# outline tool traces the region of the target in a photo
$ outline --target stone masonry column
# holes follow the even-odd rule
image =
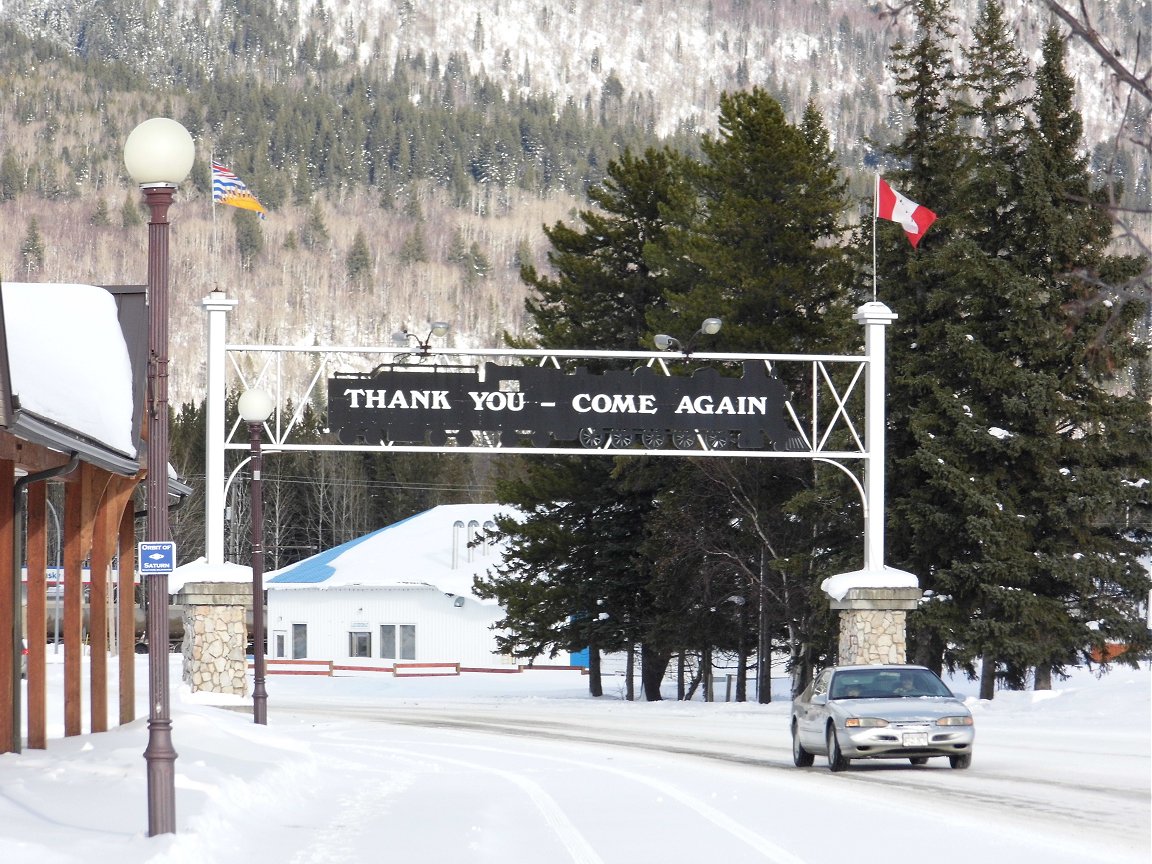
[[[252,595],[250,583],[187,583],[178,595],[177,602],[183,606],[184,635],[183,642],[183,680],[194,692],[203,691],[243,696],[247,694],[247,621]]]
[[[922,594],[919,588],[904,587],[878,588],[850,588],[842,599],[831,601],[831,609],[838,610],[840,620],[838,654],[838,665],[904,664],[907,656],[906,627],[907,612],[916,608]]]

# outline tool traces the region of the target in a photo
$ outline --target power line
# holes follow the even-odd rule
[[[381,489],[481,493],[494,493],[494,487],[489,484],[465,484],[439,483],[428,481],[391,481],[348,478],[326,478],[319,480],[314,477],[291,475],[274,475],[264,472],[263,483],[285,483],[309,486],[321,485],[351,488]],[[186,482],[204,481],[204,475],[182,475]]]

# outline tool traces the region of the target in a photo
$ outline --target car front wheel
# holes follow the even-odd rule
[[[972,759],[972,754],[970,753],[951,756],[949,758],[950,764],[953,769],[966,769],[970,767]]]
[[[809,767],[813,765],[815,756],[806,750],[800,741],[796,720],[792,722],[792,748],[794,764],[798,767]]]
[[[827,757],[830,771],[835,772],[840,772],[846,770],[849,766],[850,760],[843,755],[836,734],[834,727],[829,726],[827,733]]]

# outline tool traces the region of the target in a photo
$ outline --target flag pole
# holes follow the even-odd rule
[[[218,285],[219,256],[218,253],[218,242],[216,214],[215,179],[213,167],[215,163],[214,156],[214,152],[210,151],[209,174],[209,185],[212,208],[212,252],[211,257],[213,261],[213,282],[214,286]]]
[[[876,234],[877,230],[878,206],[880,176],[877,172],[874,177],[872,241],[873,287],[873,301],[877,301],[877,239]]]

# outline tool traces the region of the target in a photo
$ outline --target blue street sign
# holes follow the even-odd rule
[[[175,543],[171,541],[147,541],[138,543],[138,549],[139,573],[148,574],[172,573],[175,568]]]

